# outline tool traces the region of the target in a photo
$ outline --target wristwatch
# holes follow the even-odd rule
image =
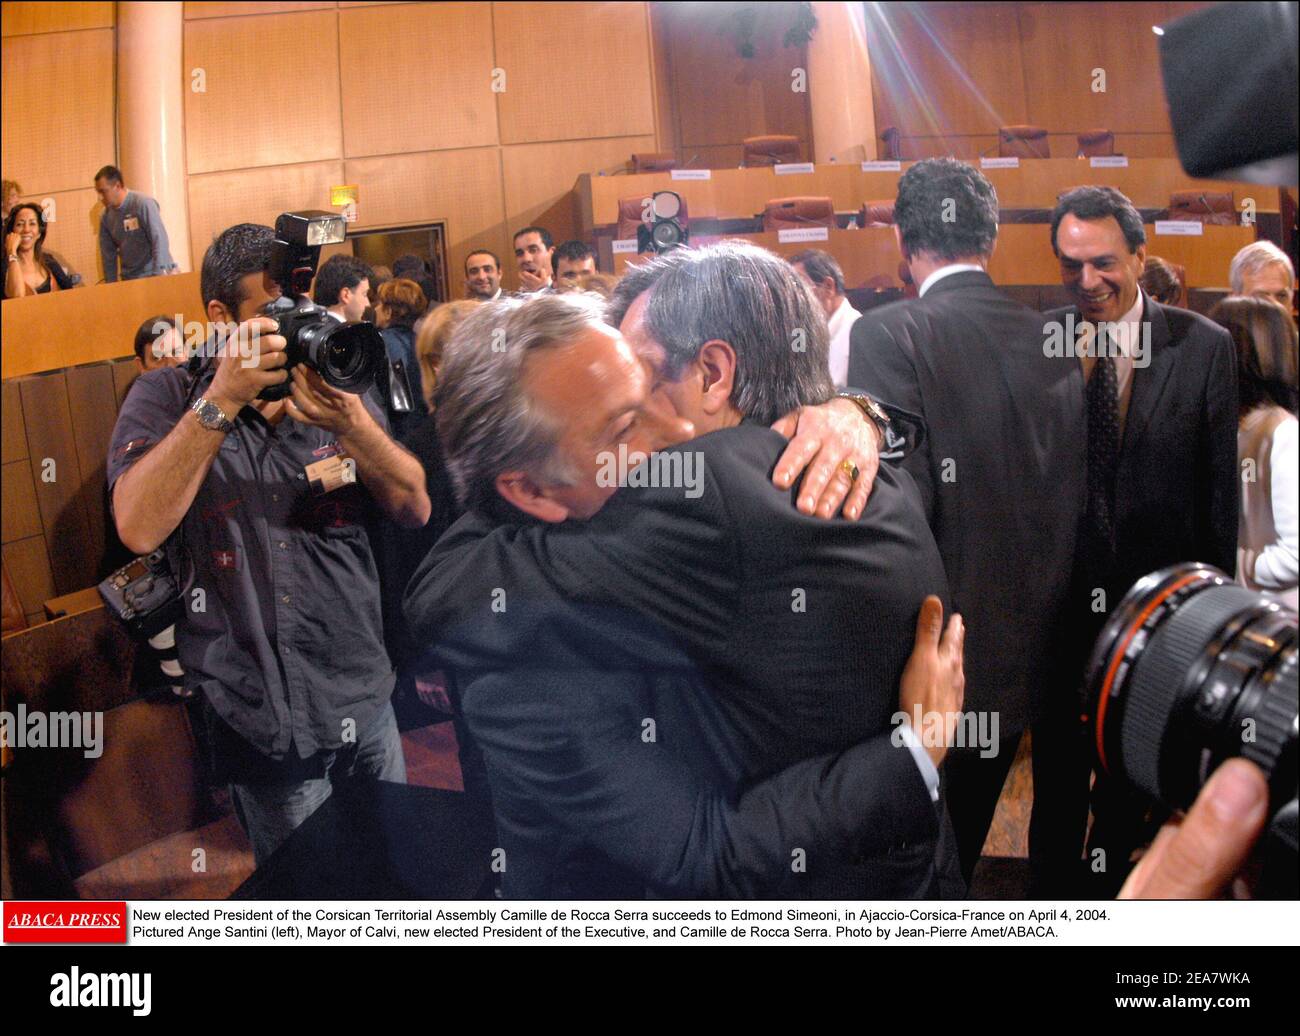
[[[853,402],[862,412],[865,418],[874,423],[880,433],[882,445],[888,441],[888,431],[890,424],[890,417],[879,404],[868,396],[859,393],[843,392],[839,396]]]
[[[196,415],[201,425],[206,429],[228,433],[233,430],[234,424],[216,404],[200,396],[192,405],[191,409]]]

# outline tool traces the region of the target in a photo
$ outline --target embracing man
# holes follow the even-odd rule
[[[943,569],[909,475],[885,467],[869,487],[854,466],[814,468],[792,489],[786,439],[770,425],[791,433],[800,408],[855,405],[831,399],[826,323],[809,292],[783,261],[760,248],[732,242],[670,253],[627,273],[610,303],[607,324],[581,300],[564,296],[489,304],[468,319],[448,346],[435,410],[451,473],[470,510],[431,552],[408,588],[404,606],[413,632],[459,673],[464,715],[484,751],[505,858],[505,894],[535,898],[637,894],[886,899],[961,894],[936,771],[961,704],[959,669],[960,623],[939,643],[940,603],[948,595]],[[943,717],[948,729],[924,738],[897,719],[905,668],[929,671],[929,691],[902,701]],[[843,519],[816,504],[828,482],[854,486]],[[929,633],[908,667],[918,615]],[[816,442],[796,448],[795,469],[815,450]]]

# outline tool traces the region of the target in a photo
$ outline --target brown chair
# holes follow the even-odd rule
[[[897,161],[901,160],[901,131],[896,127],[888,127],[880,134],[880,138],[884,145],[883,152],[880,156],[881,160]]]
[[[1213,225],[1234,225],[1238,222],[1233,192],[1221,192],[1190,190],[1176,191],[1171,195],[1168,216],[1169,220],[1196,222]]]
[[[1046,130],[1038,126],[1026,125],[1002,126],[998,132],[999,156],[1004,157],[1016,157],[1028,159],[1050,158],[1050,150]]]
[[[1106,129],[1093,129],[1077,134],[1078,148],[1077,157],[1111,156],[1115,154],[1114,147],[1114,133]]]
[[[638,234],[638,228],[642,225],[646,204],[646,195],[640,195],[633,197],[619,199],[619,215],[615,237],[620,240],[635,239]],[[689,228],[689,216],[686,198],[682,198],[677,220],[685,230]]]
[[[828,197],[799,196],[768,201],[763,214],[763,232],[816,226],[835,228],[835,216],[832,199]]]
[[[760,167],[799,162],[801,158],[801,143],[798,137],[785,135],[765,135],[745,138],[743,142],[743,166],[748,167]]]
[[[659,153],[634,153],[631,157],[631,172],[635,174],[668,171],[677,167],[676,155],[671,152],[661,152]]]
[[[895,223],[894,214],[895,201],[891,199],[865,202],[859,211],[857,221],[860,227],[893,225]]]

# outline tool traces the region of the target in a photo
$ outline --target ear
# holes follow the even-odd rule
[[[208,302],[206,308],[208,319],[211,324],[220,326],[235,322],[233,316],[224,304],[215,299]]]
[[[893,228],[894,235],[899,252],[904,262],[910,264],[911,258],[904,246],[901,235],[901,231],[896,223]]]
[[[703,379],[701,390],[701,407],[704,413],[712,415],[721,412],[730,402],[735,382],[736,366],[736,354],[728,342],[712,339],[701,347],[694,362],[697,368],[696,375]]]
[[[495,481],[495,488],[502,498],[521,511],[546,522],[557,523],[565,521],[569,516],[568,508],[551,498],[544,489],[539,488],[529,475],[522,471],[515,470],[499,474]]]
[[[1138,247],[1135,253],[1135,259],[1140,269],[1145,266],[1146,256],[1147,255],[1145,243]]]

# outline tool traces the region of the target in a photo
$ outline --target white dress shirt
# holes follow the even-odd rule
[[[938,281],[955,273],[970,271],[985,272],[984,267],[977,264],[955,263],[937,269],[927,276],[918,289],[918,297],[923,297],[927,291]]]
[[[853,324],[862,315],[850,303],[847,297],[842,297],[839,305],[828,321],[828,328],[830,336],[829,363],[830,374],[837,390],[847,387],[847,374],[849,361],[850,335]]]
[[[1112,346],[1109,353],[1113,359],[1117,381],[1117,396],[1121,436],[1124,430],[1131,394],[1136,358],[1145,368],[1151,361],[1151,343],[1149,329],[1143,335],[1144,292],[1139,288],[1135,303],[1119,320],[1109,324],[1108,328],[1113,334],[1117,348]],[[1097,358],[1092,349],[1097,325],[1081,321],[1076,342],[1076,350],[1082,364],[1085,386],[1090,377]]]

